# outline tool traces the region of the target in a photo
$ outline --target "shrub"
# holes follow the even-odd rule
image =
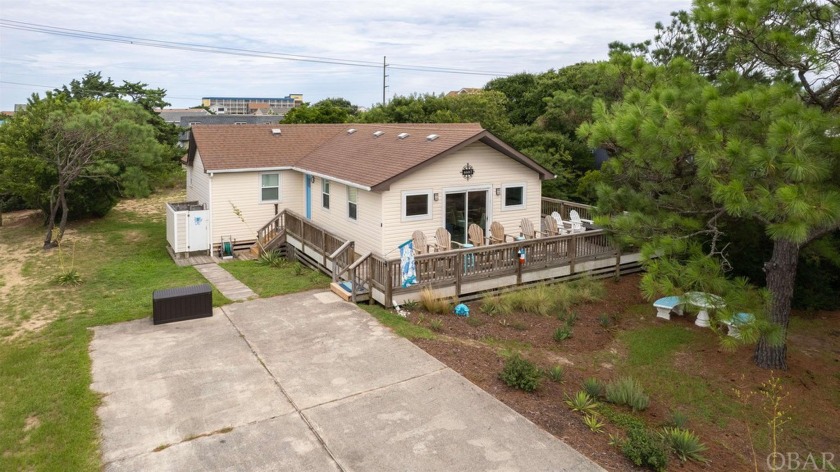
[[[497,295],[487,294],[482,297],[481,310],[484,313],[492,316],[499,315],[503,316],[512,313],[513,310],[509,299],[503,296]]]
[[[79,285],[82,283],[82,279],[80,275],[76,269],[71,269],[60,274],[55,278],[55,282],[60,285]]]
[[[611,315],[607,315],[606,313],[603,313],[598,316],[598,322],[600,326],[606,329],[613,325],[615,320],[614,319]]]
[[[419,304],[416,300],[414,300],[408,299],[410,300],[405,300],[402,305],[402,307],[408,310],[414,310],[418,308]]]
[[[584,391],[579,391],[572,397],[567,396],[565,403],[570,407],[572,411],[587,413],[593,411],[598,405],[598,403]]]
[[[432,319],[429,324],[429,328],[433,331],[437,332],[441,332],[443,328],[443,325],[442,320],[438,319]]]
[[[686,414],[678,410],[675,410],[671,412],[669,420],[667,425],[677,428],[685,428],[688,421],[688,418]]]
[[[528,313],[541,315],[544,316],[549,314],[554,307],[553,296],[551,289],[546,285],[541,284],[529,289],[521,291],[521,297],[519,303],[522,310]]]
[[[682,428],[672,427],[665,427],[661,436],[666,443],[682,461],[692,460],[700,462],[706,462],[706,460],[700,453],[708,449],[700,440],[698,436],[692,432]]]
[[[424,287],[421,292],[420,305],[427,311],[431,313],[443,314],[447,314],[451,311],[453,304],[451,298],[445,298],[441,297],[434,291],[428,287]]]
[[[621,444],[622,453],[635,465],[645,467],[658,472],[666,470],[668,458],[668,451],[665,443],[661,436],[652,433],[647,429],[639,427],[633,427],[628,430],[626,439]]]
[[[577,314],[573,313],[569,313],[566,318],[565,321],[566,325],[570,327],[570,328],[574,326],[576,323],[578,318]]]
[[[551,380],[558,383],[562,382],[564,375],[564,368],[560,365],[556,365],[547,371],[547,375],[549,378]]]
[[[602,432],[604,425],[599,416],[593,412],[594,413],[588,413],[584,415],[583,420],[584,424],[593,432],[598,433]]]
[[[558,342],[571,338],[572,334],[572,327],[567,323],[562,326],[556,329],[553,335],[553,339]]]
[[[279,267],[284,266],[286,262],[285,258],[281,255],[279,251],[275,250],[270,250],[261,254],[257,262],[262,265],[273,267]]]
[[[304,271],[304,266],[299,262],[295,262],[292,268],[293,275],[298,276],[302,275]]]
[[[608,402],[619,405],[626,405],[635,411],[641,411],[646,409],[649,405],[649,398],[644,392],[641,386],[636,380],[631,377],[624,377],[616,381],[607,384],[605,390],[605,397]]]
[[[604,391],[604,384],[594,377],[591,377],[584,380],[583,384],[583,388],[586,393],[591,397],[595,399],[599,398],[603,395]]]
[[[540,381],[540,371],[534,364],[527,360],[522,358],[520,354],[516,353],[508,358],[500,375],[501,380],[511,387],[518,388],[527,392],[532,392],[538,388]]]

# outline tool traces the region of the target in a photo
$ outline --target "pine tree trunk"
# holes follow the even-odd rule
[[[782,329],[781,343],[775,344],[771,343],[765,336],[761,337],[756,347],[754,358],[755,364],[766,369],[787,370],[786,355],[786,340],[791,308],[791,302],[793,294],[799,250],[799,245],[793,242],[785,240],[776,240],[774,244],[772,257],[764,266],[768,289],[771,295],[770,320]]]
[[[59,203],[57,198],[52,198],[50,204],[50,214],[47,220],[46,225],[46,230],[44,242],[44,249],[49,249],[53,247],[52,240],[52,231],[55,225],[55,219],[58,211]]]

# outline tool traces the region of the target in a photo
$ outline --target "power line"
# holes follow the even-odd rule
[[[377,68],[382,66],[377,62],[280,53],[247,49],[214,46],[190,43],[177,42],[101,33],[90,31],[72,29],[12,20],[0,19],[0,27],[10,29],[81,39],[130,45],[197,52],[292,61],[341,65],[354,67]],[[387,66],[394,69],[430,73],[441,73],[501,77],[511,75],[506,73],[417,65],[402,64]]]

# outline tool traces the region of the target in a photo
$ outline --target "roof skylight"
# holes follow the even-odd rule
[[[427,141],[433,141],[439,138],[439,135],[435,134],[431,134],[426,137]]]

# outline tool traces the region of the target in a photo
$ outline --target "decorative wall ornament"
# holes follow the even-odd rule
[[[474,173],[475,172],[473,167],[468,163],[462,168],[461,173],[461,175],[466,179],[464,180],[469,180],[473,177]]]

